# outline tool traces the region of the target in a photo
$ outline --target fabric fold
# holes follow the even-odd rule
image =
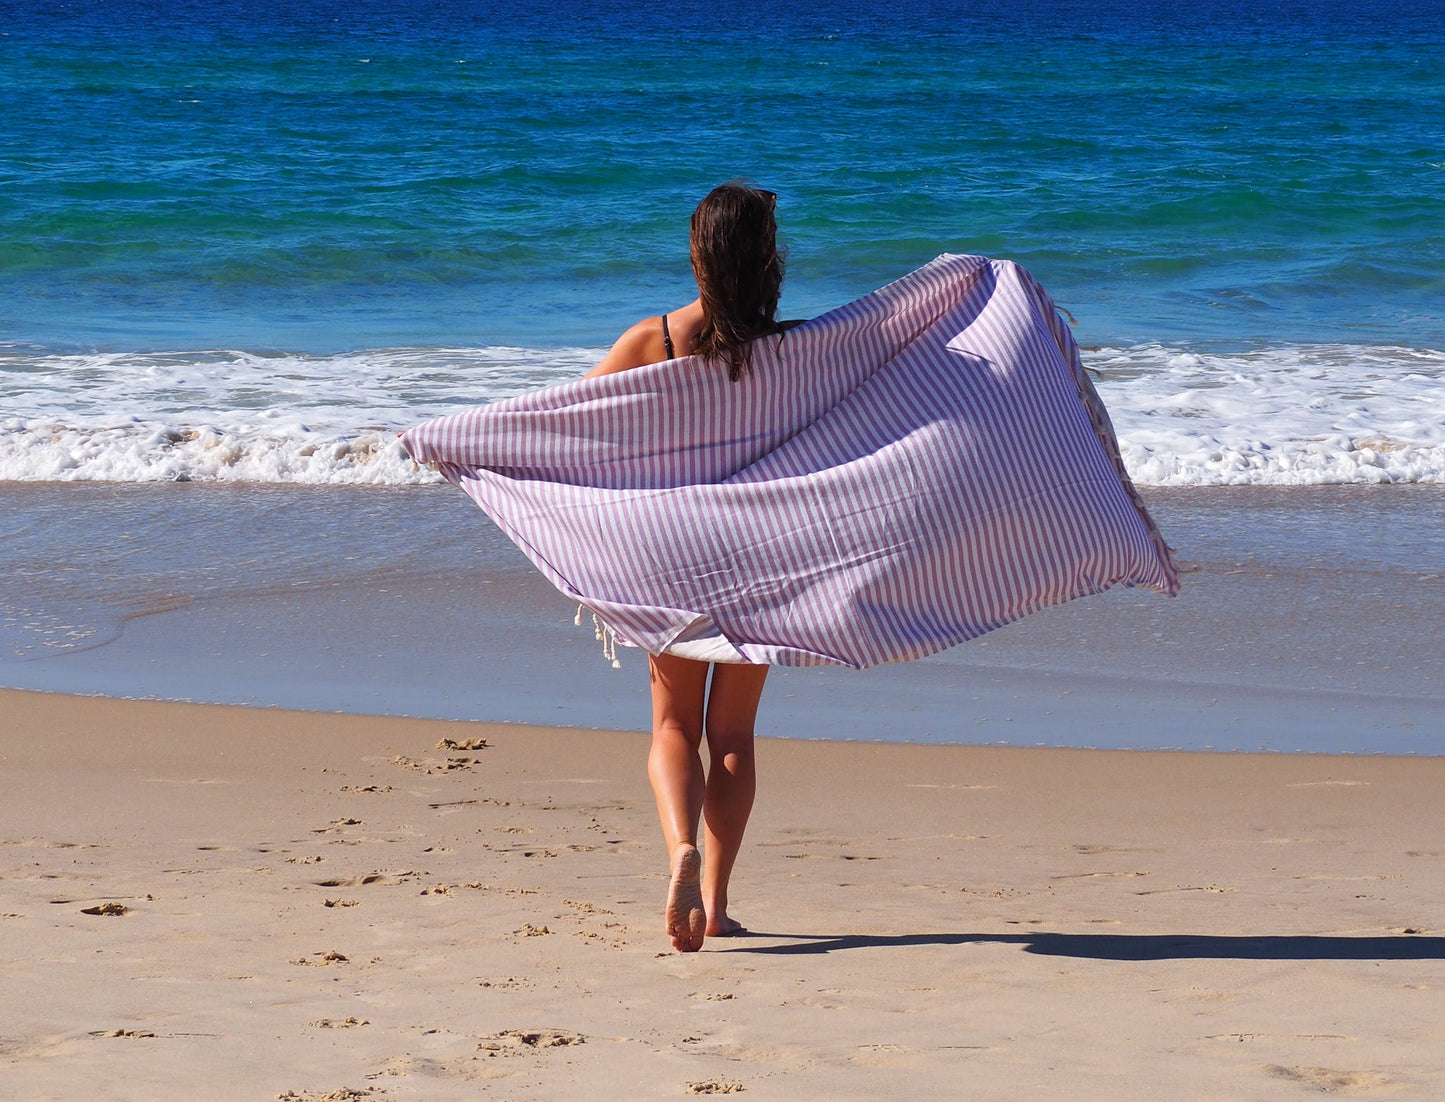
[[[1081,364],[1072,336],[1044,289],[1012,262],[946,255],[881,290],[753,346],[753,372],[734,384],[714,365],[687,358],[553,387],[417,426],[402,438],[413,459],[433,465],[474,499],[562,592],[593,609],[623,645],[715,661],[865,667],[932,654],[1045,607],[1123,583],[1176,594],[1179,579],[1168,549],[1123,468],[1108,416]]]

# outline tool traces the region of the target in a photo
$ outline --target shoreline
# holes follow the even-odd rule
[[[1229,756],[1349,758],[1414,760],[1445,759],[1445,749],[1406,750],[1293,747],[1289,748],[1161,745],[1096,745],[1043,742],[1017,743],[1004,739],[959,741],[899,737],[797,736],[765,731],[760,718],[757,740],[805,744],[880,745],[1033,751],[1076,751],[1084,753],[1172,755],[1208,754]],[[380,711],[374,712],[288,706],[270,703],[186,699],[107,692],[70,692],[65,690],[0,687],[0,702],[15,695],[82,701],[246,710],[258,713],[352,719],[362,722],[435,723],[490,727],[523,732],[533,730],[564,731],[586,736],[626,729],[565,723],[550,725],[515,719],[456,718]],[[1300,718],[1286,714],[1284,721],[1291,728],[1302,725]],[[1366,698],[1366,702],[1386,703],[1388,697]],[[1089,702],[1091,710],[1103,706],[1102,701]],[[633,733],[644,735],[641,724]],[[1276,707],[1280,693],[1273,693]],[[1077,690],[1063,689],[1066,696]]]
[[[298,1097],[559,1098],[626,1081],[642,1099],[745,1089],[749,1098],[946,1097],[965,1079],[987,1098],[1296,1097],[1301,1088],[1377,1090],[1423,1100],[1445,1088],[1438,1055],[1445,1015],[1445,932],[1436,925],[1445,882],[1439,802],[1445,758],[1163,753],[760,739],[760,795],[734,882],[734,906],[753,934],[708,941],[700,955],[672,954],[660,926],[667,871],[645,775],[646,735],[7,692],[0,693],[0,923],[9,997],[0,1013],[0,1092],[30,1098],[175,1096],[203,1081],[214,1098]]]
[[[0,687],[259,705],[308,710],[628,729],[648,723],[645,662],[623,649],[620,673],[603,660],[590,632],[573,626],[574,606],[554,590],[464,496],[447,488],[414,489],[60,484],[0,488],[0,577]],[[1143,491],[1186,571],[1180,598],[1119,589],[1050,609],[927,659],[869,670],[775,668],[759,715],[760,735],[946,743],[1417,754],[1445,754],[1445,651],[1422,645],[1445,619],[1445,486]]]

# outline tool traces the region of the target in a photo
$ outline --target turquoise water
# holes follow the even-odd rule
[[[37,352],[232,349],[319,353],[386,347],[603,345],[632,319],[690,298],[684,224],[693,204],[716,181],[742,175],[776,190],[791,263],[784,312],[805,316],[857,296],[946,250],[1018,258],[1075,314],[1083,343],[1263,346],[1273,342],[1445,348],[1445,2],[1237,3],[1018,2],[1006,6],[707,3],[311,3],[285,13],[267,6],[130,0],[68,5],[0,2],[0,343]]]

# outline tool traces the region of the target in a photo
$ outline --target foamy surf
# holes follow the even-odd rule
[[[1159,345],[1097,350],[1086,361],[1102,375],[1101,390],[1119,432],[1122,453],[1132,477],[1141,484],[1166,486],[1430,483],[1445,481],[1445,352],[1429,349],[1321,344],[1210,352]]]
[[[140,424],[92,428],[40,422],[34,424],[12,421],[0,426],[0,481],[106,481],[125,482],[198,481],[268,483],[407,485],[437,481],[440,477],[410,461],[393,430],[367,430],[352,434],[301,432],[290,437],[238,430],[226,431],[211,425],[193,428]]]
[[[445,348],[384,349],[327,356],[228,352],[64,354],[0,345],[0,481],[202,481],[256,483],[412,485],[437,481],[433,473],[410,462],[395,435],[419,421],[578,377],[602,356],[603,349]],[[1084,355],[1113,417],[1129,473],[1141,485],[1175,486],[1430,483],[1445,482],[1445,351],[1399,347],[1323,344],[1222,351],[1152,344],[1091,350]]]
[[[596,349],[448,348],[383,349],[331,355],[265,354],[236,351],[56,354],[0,345],[0,407],[12,415],[0,420],[0,481],[168,481],[405,485],[436,481],[436,475],[413,464],[396,440],[397,433],[418,421],[580,376],[603,354]]]

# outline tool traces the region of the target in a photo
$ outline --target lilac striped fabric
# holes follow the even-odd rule
[[[921,657],[983,634],[1044,607],[1125,583],[1176,594],[1179,580],[1168,550],[1124,472],[1107,417],[1081,365],[1073,339],[1044,290],[1017,264],[948,254],[875,293],[753,346],[753,374],[731,384],[723,368],[688,358],[569,383],[423,424],[404,435],[406,449],[466,490],[562,592],[591,608],[625,645],[706,660],[791,665],[834,663],[856,668]]]

